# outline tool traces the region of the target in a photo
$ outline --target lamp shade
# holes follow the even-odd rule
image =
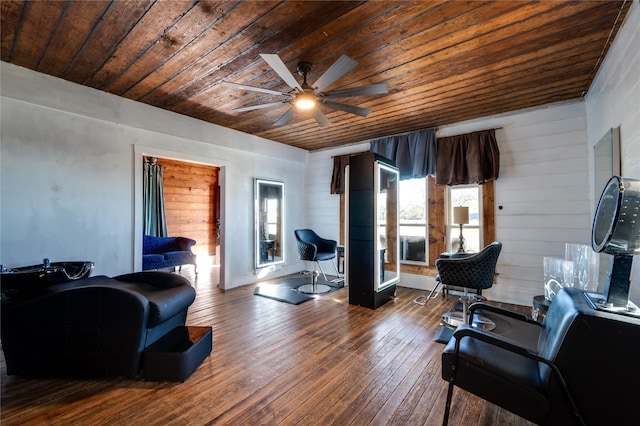
[[[315,97],[312,92],[306,92],[299,93],[296,97],[294,102],[296,106],[301,109],[310,109],[314,107],[316,103]]]
[[[457,206],[453,208],[453,222],[456,224],[468,224],[469,222],[469,207]]]

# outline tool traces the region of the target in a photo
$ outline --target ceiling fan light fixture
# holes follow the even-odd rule
[[[306,110],[311,109],[315,106],[316,102],[315,94],[308,92],[304,92],[297,94],[294,103],[297,108]]]
[[[379,83],[371,85],[341,89],[335,91],[323,92],[324,88],[328,87],[356,66],[357,62],[345,55],[341,55],[319,78],[312,86],[306,80],[313,67],[311,63],[303,61],[298,63],[297,68],[298,74],[303,75],[303,84],[299,83],[282,60],[277,54],[260,54],[263,60],[275,71],[291,90],[286,92],[223,81],[224,86],[276,95],[280,95],[285,98],[278,102],[265,103],[238,108],[233,111],[250,111],[285,104],[290,105],[286,113],[274,122],[273,126],[282,126],[294,115],[296,110],[309,111],[321,128],[329,125],[329,121],[318,105],[321,103],[328,108],[364,117],[371,113],[371,109],[356,106],[331,100],[337,98],[378,94],[384,94],[388,92],[386,83]]]

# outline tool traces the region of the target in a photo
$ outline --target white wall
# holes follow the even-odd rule
[[[610,128],[620,127],[621,153],[621,175],[630,178],[640,179],[640,2],[635,1],[629,11],[625,21],[605,59],[587,95],[586,108],[588,125],[587,130],[589,146],[593,147]],[[634,261],[632,275],[631,300],[640,305],[640,259],[637,255]],[[601,192],[602,188],[594,192]],[[593,200],[594,207],[597,200]]]
[[[310,228],[323,237],[340,241],[339,211],[340,205],[340,196],[336,194],[330,194],[330,186],[333,167],[333,157],[343,155],[369,151],[369,142],[332,149],[318,150],[310,153],[306,174],[306,184],[305,189],[307,196],[305,219]]]
[[[8,268],[40,263],[47,256],[51,261],[90,260],[95,262],[95,274],[116,275],[141,269],[142,214],[141,209],[142,155],[149,154],[221,166],[223,183],[222,266],[225,288],[256,282],[259,278],[254,271],[253,229],[253,177],[261,177],[284,181],[287,201],[285,232],[293,236],[293,229],[304,226],[303,210],[305,151],[145,105],[1,62],[0,203],[0,262]],[[303,269],[292,237],[286,246],[286,264],[269,271],[266,277],[282,275]]]

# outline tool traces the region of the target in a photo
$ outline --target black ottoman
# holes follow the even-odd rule
[[[143,351],[142,365],[143,371],[143,379],[151,381],[185,381],[212,351],[212,327],[178,326]]]

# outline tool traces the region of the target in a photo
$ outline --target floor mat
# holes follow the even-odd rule
[[[298,292],[297,289],[300,285],[311,284],[311,275],[301,274],[300,276],[283,278],[282,280],[271,282],[260,283],[254,291],[254,295],[256,295],[286,303],[298,305],[307,301],[311,300],[316,297],[328,294],[343,287],[345,282],[333,282],[318,278],[317,284],[323,284],[331,287],[331,291],[318,295],[314,295]]]

